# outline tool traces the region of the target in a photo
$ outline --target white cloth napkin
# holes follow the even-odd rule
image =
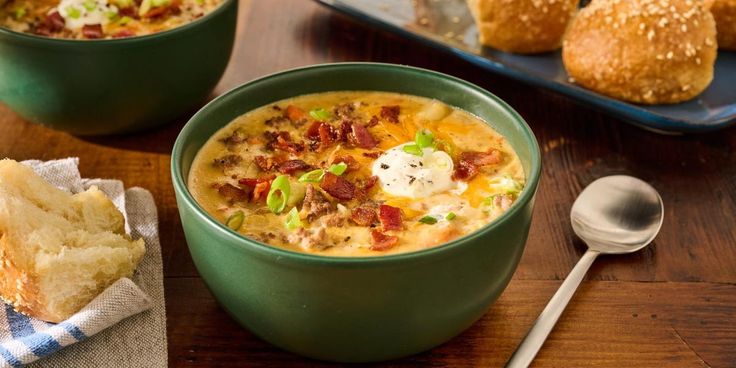
[[[146,253],[132,279],[125,278],[117,281],[79,312],[66,321],[58,324],[47,323],[15,312],[11,306],[7,305],[0,309],[0,367],[76,367],[80,368],[131,367],[167,367],[166,329],[162,263],[158,231],[158,221],[155,203],[150,192],[141,188],[132,188],[125,190],[121,181],[97,179],[82,179],[78,169],[78,157],[52,161],[27,161],[23,162],[54,185],[69,192],[80,192],[95,184],[109,197],[126,218],[126,231],[134,238],[142,237],[146,244]]]

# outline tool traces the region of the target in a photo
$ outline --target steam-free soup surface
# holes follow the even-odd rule
[[[372,256],[413,251],[434,247],[478,230],[510,208],[523,188],[525,177],[517,155],[505,139],[479,118],[435,100],[407,95],[378,92],[331,92],[296,97],[256,109],[239,117],[211,137],[195,158],[188,179],[190,192],[203,208],[219,221],[247,237],[276,246],[305,253],[335,256]]]

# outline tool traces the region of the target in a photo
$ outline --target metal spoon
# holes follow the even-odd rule
[[[541,313],[520,345],[506,364],[506,368],[525,368],[529,366],[540,349],[593,262],[601,254],[621,254],[634,252],[643,248],[651,242],[660,230],[663,220],[663,205],[661,197],[655,189],[643,181],[629,176],[618,175],[601,178],[588,185],[575,201],[571,210],[571,221],[574,232],[587,244],[588,249]]]

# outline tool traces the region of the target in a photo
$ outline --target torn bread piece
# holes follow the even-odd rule
[[[0,296],[18,311],[41,320],[57,323],[65,320],[81,309],[110,285],[122,277],[130,277],[146,251],[143,239],[132,240],[125,233],[123,215],[98,188],[92,187],[84,192],[72,194],[54,187],[26,166],[9,159],[3,159],[0,163]]]

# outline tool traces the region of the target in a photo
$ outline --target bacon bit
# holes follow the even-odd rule
[[[349,200],[354,198],[355,194],[355,186],[350,182],[344,178],[328,172],[326,172],[320,185],[320,187],[333,197],[340,200]]]
[[[361,165],[354,157],[347,155],[341,155],[343,156],[339,156],[335,157],[332,163],[335,164],[341,163],[345,163],[347,166],[347,171],[358,171]]]
[[[387,235],[377,230],[371,230],[372,243],[371,250],[379,251],[383,251],[388,250],[394,247],[398,242],[398,237],[396,236]]]
[[[476,176],[479,171],[479,167],[498,164],[503,161],[502,152],[492,149],[487,152],[480,152],[474,151],[462,152],[459,157],[459,161],[454,171],[452,178],[454,180],[469,180]]]
[[[136,33],[130,30],[125,29],[117,32],[111,37],[116,38],[123,38],[132,37],[136,35]]]
[[[273,158],[271,157],[267,157],[259,155],[254,158],[254,161],[256,164],[261,170],[266,172],[272,170],[277,164]]]
[[[47,29],[51,32],[57,32],[62,30],[65,26],[65,21],[58,11],[54,11],[46,16],[45,23]]]
[[[279,164],[277,170],[282,173],[290,175],[298,171],[305,171],[309,170],[313,168],[313,166],[307,163],[302,160],[294,159],[296,160],[288,160],[283,162]]]
[[[244,178],[239,180],[238,183],[243,186],[244,186],[252,192],[252,200],[256,201],[267,196],[264,195],[270,190],[271,181],[276,177],[272,175],[264,178]],[[260,196],[264,193],[263,197]]]
[[[375,159],[379,157],[383,152],[377,151],[379,152],[363,152],[362,154],[363,156]]]
[[[403,229],[402,220],[401,210],[399,208],[387,205],[381,205],[379,208],[379,218],[384,230],[399,230]]]
[[[459,161],[466,161],[476,166],[480,167],[490,165],[494,165],[502,162],[503,158],[502,153],[498,150],[492,149],[487,152],[478,152],[474,151],[462,152],[459,157]]]
[[[369,121],[365,126],[368,128],[378,125],[379,121],[378,117],[374,115],[373,115]]]
[[[351,137],[355,145],[361,148],[370,149],[374,148],[378,144],[374,138],[364,125],[357,123],[353,123],[351,127],[352,131]]]
[[[84,25],[82,29],[82,32],[83,36],[89,39],[98,39],[103,37],[103,32],[102,25],[100,24],[94,24],[92,25]]]
[[[304,149],[304,143],[295,143],[291,141],[291,138],[289,133],[285,131],[281,131],[277,132],[266,131],[263,136],[267,139],[266,148],[272,150],[276,150],[276,149],[296,154],[301,153]]]
[[[138,18],[138,14],[135,8],[136,7],[131,6],[130,7],[120,8],[118,9],[118,13],[121,17],[123,16],[127,16],[133,18]]]
[[[365,207],[356,207],[351,212],[351,220],[360,226],[369,226],[375,223],[377,216],[376,212],[373,208]]]
[[[213,165],[220,168],[230,168],[235,166],[239,164],[242,160],[241,156],[234,154],[230,154],[232,155],[228,155],[218,158],[213,161]]]
[[[297,107],[292,105],[288,105],[285,110],[284,112],[284,116],[290,120],[292,122],[299,122],[303,120],[307,119],[307,115],[305,111],[300,108]]]
[[[363,187],[366,190],[368,190],[372,188],[378,181],[378,177],[374,175],[372,176],[371,176],[364,182]]]
[[[341,124],[339,128],[339,133],[338,131],[339,139],[340,141],[348,143],[352,130],[352,124],[350,121],[346,120],[341,123]]]
[[[398,117],[400,113],[400,108],[397,104],[393,106],[382,106],[381,109],[381,117],[393,123],[399,123],[399,121]]]
[[[322,149],[329,147],[337,137],[338,134],[332,126],[328,124],[323,122],[315,121],[310,126],[307,131],[307,138],[312,142],[319,143],[319,147]]]
[[[169,4],[153,8],[143,15],[144,18],[153,18],[161,16],[169,12],[176,14],[180,11],[180,0],[172,0]]]
[[[226,183],[218,187],[218,193],[229,201],[232,202],[240,202],[248,200],[248,192],[241,188],[239,188],[228,183]]]

